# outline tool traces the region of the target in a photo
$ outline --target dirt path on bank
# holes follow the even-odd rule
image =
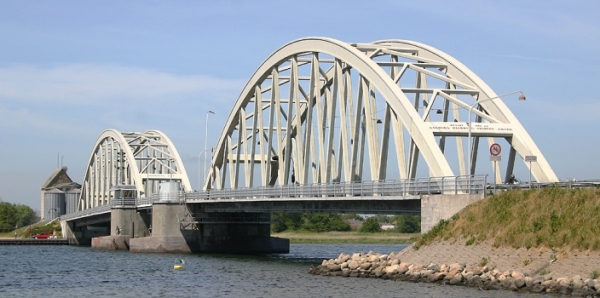
[[[495,248],[488,243],[466,246],[464,241],[451,240],[432,243],[417,250],[411,247],[405,249],[400,257],[402,262],[413,263],[418,263],[426,266],[431,263],[440,264],[462,263],[474,265],[484,265],[491,269],[506,270],[518,270],[530,275],[539,275],[557,277],[571,277],[578,274],[584,279],[588,278],[596,270],[600,273],[600,252],[580,251],[567,251],[561,250],[555,251],[545,248],[520,249],[506,248]]]

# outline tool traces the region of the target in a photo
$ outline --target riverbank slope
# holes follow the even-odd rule
[[[324,260],[320,266],[311,268],[311,273],[333,276],[359,276],[425,282],[460,284],[486,289],[508,289],[516,291],[558,293],[580,296],[600,295],[600,188],[568,189],[553,187],[540,190],[523,190],[504,192],[489,196],[483,200],[468,206],[449,220],[443,220],[427,233],[422,235],[410,246],[398,253],[393,252],[343,253],[336,259]]]

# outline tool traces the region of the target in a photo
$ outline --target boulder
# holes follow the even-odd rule
[[[448,272],[449,266],[445,264],[441,264],[443,265],[440,265],[440,267],[439,271],[442,272]]]
[[[432,274],[428,276],[428,282],[433,283],[444,279],[445,275],[445,273],[437,272]]]
[[[413,264],[409,266],[409,272],[417,272],[423,270],[423,266],[420,264]]]
[[[351,270],[355,270],[356,269],[359,267],[359,263],[355,260],[351,260],[348,264],[348,268]]]
[[[523,279],[525,278],[516,278],[515,280],[514,278],[514,283],[517,288],[521,288],[525,286],[526,284],[525,280]]]
[[[456,270],[463,272],[462,271],[464,270],[465,266],[464,264],[455,263],[451,263],[453,264],[450,264],[448,269],[449,271]]]
[[[531,277],[528,276],[524,278],[524,280],[526,287],[531,288],[534,284],[534,279]]]
[[[399,274],[405,274],[409,269],[409,264],[407,263],[401,262],[403,263],[398,264],[398,269],[397,269]]]
[[[431,264],[427,266],[427,270],[431,270],[435,272],[439,272],[440,270],[440,266],[436,264],[431,263]]]
[[[463,275],[460,272],[455,275],[449,280],[449,284],[454,285],[456,285],[462,283],[463,279]]]
[[[350,259],[350,255],[346,254],[347,253],[342,253],[335,261],[335,263],[340,264],[341,264],[349,260]]]
[[[367,261],[372,263],[377,261],[378,259],[379,261],[379,255],[373,254],[371,255],[369,255],[366,260],[367,260]]]
[[[331,272],[332,271],[339,271],[341,270],[341,266],[336,264],[328,264],[327,266],[327,270]]]
[[[394,273],[398,272],[399,265],[390,265],[392,266],[387,266],[383,271],[386,273]]]
[[[359,266],[361,270],[362,269],[363,270],[367,270],[371,268],[372,264],[370,263],[364,263]]]
[[[347,268],[343,268],[345,269],[342,269],[342,276],[345,277],[349,277],[351,273],[351,270]]]
[[[445,279],[445,280],[449,280],[451,279],[457,274],[461,272],[462,271],[458,270],[454,269],[456,270],[451,270],[446,274]]]
[[[511,273],[511,277],[515,279],[524,279],[525,275],[522,272],[518,271],[514,271]]]

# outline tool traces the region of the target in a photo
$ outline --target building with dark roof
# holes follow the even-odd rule
[[[41,187],[41,211],[40,218],[43,220],[52,220],[68,212],[74,212],[78,210],[78,203],[81,190],[81,185],[73,181],[67,174],[67,167],[64,166],[55,170]]]

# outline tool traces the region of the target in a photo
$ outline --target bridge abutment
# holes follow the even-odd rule
[[[430,230],[442,220],[447,220],[464,208],[468,205],[476,202],[484,198],[484,194],[454,194],[450,195],[421,195],[421,233],[425,233]]]

